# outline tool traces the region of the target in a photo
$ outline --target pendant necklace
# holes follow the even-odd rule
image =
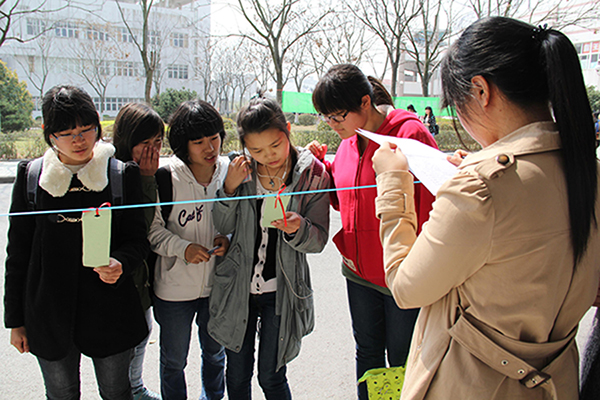
[[[270,178],[269,183],[271,187],[275,187],[275,184],[274,179],[278,179],[279,180],[283,183],[287,174],[287,169],[289,161],[289,157],[288,157],[285,164],[284,164],[280,167],[279,168],[274,175],[270,175],[268,167],[265,165],[262,166],[267,170],[267,175],[263,175],[258,172],[258,170],[256,171],[259,176],[263,178]],[[281,178],[276,175],[281,171],[281,170],[285,165],[285,170],[282,177]]]

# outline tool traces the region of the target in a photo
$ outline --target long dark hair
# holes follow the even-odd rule
[[[120,160],[126,162],[132,160],[132,149],[138,144],[157,135],[164,136],[164,124],[161,118],[149,105],[141,103],[129,103],[121,108],[115,120],[113,131],[113,143],[116,149],[115,157]]]
[[[493,17],[479,20],[466,29],[458,40],[452,45],[444,59],[441,68],[443,97],[442,106],[455,108],[466,115],[471,111],[466,107],[472,86],[471,79],[478,74],[493,83],[510,101],[527,109],[542,109],[551,106],[559,132],[562,145],[561,149],[567,186],[571,236],[575,265],[581,260],[587,247],[592,227],[596,227],[595,207],[597,194],[597,166],[595,150],[595,132],[588,99],[578,56],[574,46],[566,36],[557,30],[538,27],[516,20],[502,17]]]

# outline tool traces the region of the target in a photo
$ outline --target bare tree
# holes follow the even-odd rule
[[[277,94],[277,101],[281,104],[282,96],[282,91],[285,84],[284,70],[285,57],[289,50],[303,37],[310,33],[329,12],[325,12],[315,18],[310,11],[310,6],[298,9],[301,0],[280,0],[279,4],[273,6],[266,0],[238,0],[239,9],[258,36],[241,35],[268,50],[273,63]]]
[[[303,84],[306,78],[315,72],[314,64],[311,61],[307,54],[312,53],[312,48],[315,42],[308,36],[306,36],[291,50],[289,60],[286,64],[288,73],[291,78],[294,82],[297,92],[301,92]]]
[[[36,39],[52,28],[50,24],[42,24],[36,27],[35,31],[31,37],[25,39],[18,35],[11,34],[11,28],[19,23],[23,18],[32,16],[46,14],[62,10],[69,6],[71,0],[66,0],[64,4],[57,8],[46,9],[47,0],[44,0],[30,8],[26,6],[19,0],[0,0],[0,48],[6,41],[15,41],[23,43]]]
[[[600,5],[600,0],[594,0],[581,2],[574,4],[556,0],[551,1],[543,0],[468,0],[467,5],[473,12],[476,19],[492,16],[500,16],[516,18],[535,24],[546,22],[550,22],[554,28],[559,29],[572,25],[585,25],[591,22],[597,22],[600,15],[599,7]]]
[[[358,0],[353,4],[347,3],[347,5],[358,19],[381,40],[386,50],[388,60],[391,67],[391,92],[392,96],[397,96],[397,86],[399,71],[402,61],[404,46],[402,40],[408,25],[420,12],[420,2],[415,0],[390,0],[386,1],[376,0]]]
[[[21,66],[28,80],[38,93],[40,99],[46,91],[45,86],[52,71],[57,61],[56,57],[51,57],[52,53],[52,47],[54,43],[54,37],[50,35],[41,35],[28,46],[21,48],[20,55],[14,58]]]
[[[89,84],[100,99],[100,115],[105,111],[105,105],[106,93],[110,83],[115,76],[135,76],[135,63],[128,59],[128,54],[121,52],[112,33],[109,26],[88,25],[87,30],[87,38],[81,41],[81,45],[77,47],[74,54],[76,58],[80,60],[81,66],[79,75]],[[94,31],[103,33],[102,38],[94,37]],[[122,60],[111,62],[105,60],[113,60],[118,57]]]
[[[405,32],[406,42],[406,52],[415,62],[418,74],[421,81],[422,93],[424,97],[429,97],[429,85],[435,71],[438,67],[441,61],[441,53],[448,44],[448,40],[451,34],[452,18],[452,0],[443,4],[448,8],[444,9],[441,1],[419,0],[420,4],[419,11],[419,15],[414,19],[414,23],[409,24]],[[445,20],[445,27],[441,27],[442,20]]]
[[[150,45],[150,31],[149,22],[154,0],[140,0],[139,4],[141,11],[142,17],[140,30],[134,29],[128,20],[122,7],[119,0],[116,0],[117,5],[123,22],[133,43],[139,52],[141,57],[145,72],[145,101],[150,104],[151,100],[151,91],[155,72],[159,64],[159,56],[155,47]]]

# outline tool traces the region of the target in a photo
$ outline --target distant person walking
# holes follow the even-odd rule
[[[434,136],[438,134],[439,132],[439,125],[437,125],[435,116],[434,115],[431,107],[427,106],[425,109],[425,114],[423,118],[423,122],[424,124],[428,129],[430,133]]]

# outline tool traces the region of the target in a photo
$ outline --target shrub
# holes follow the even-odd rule
[[[17,159],[18,155],[15,136],[11,134],[0,134],[0,159]]]
[[[168,122],[168,119],[178,106],[185,101],[197,98],[197,92],[183,88],[179,90],[169,88],[158,95],[155,95],[152,99],[152,106],[165,122]]]
[[[440,127],[440,133],[434,137],[440,150],[446,152],[452,152],[458,149],[463,149],[471,152],[480,150],[481,146],[473,139],[471,138],[457,121],[458,132],[463,141],[466,146],[463,146],[455,130],[451,119],[445,119],[439,118],[437,122]]]
[[[298,117],[298,124],[304,126],[306,126],[315,125],[317,118],[315,115],[309,114],[300,114]]]
[[[42,156],[48,147],[47,143],[45,141],[41,135],[36,135],[38,136],[34,137],[27,141],[25,148],[22,154],[19,156],[23,158],[30,159],[37,158]]]

